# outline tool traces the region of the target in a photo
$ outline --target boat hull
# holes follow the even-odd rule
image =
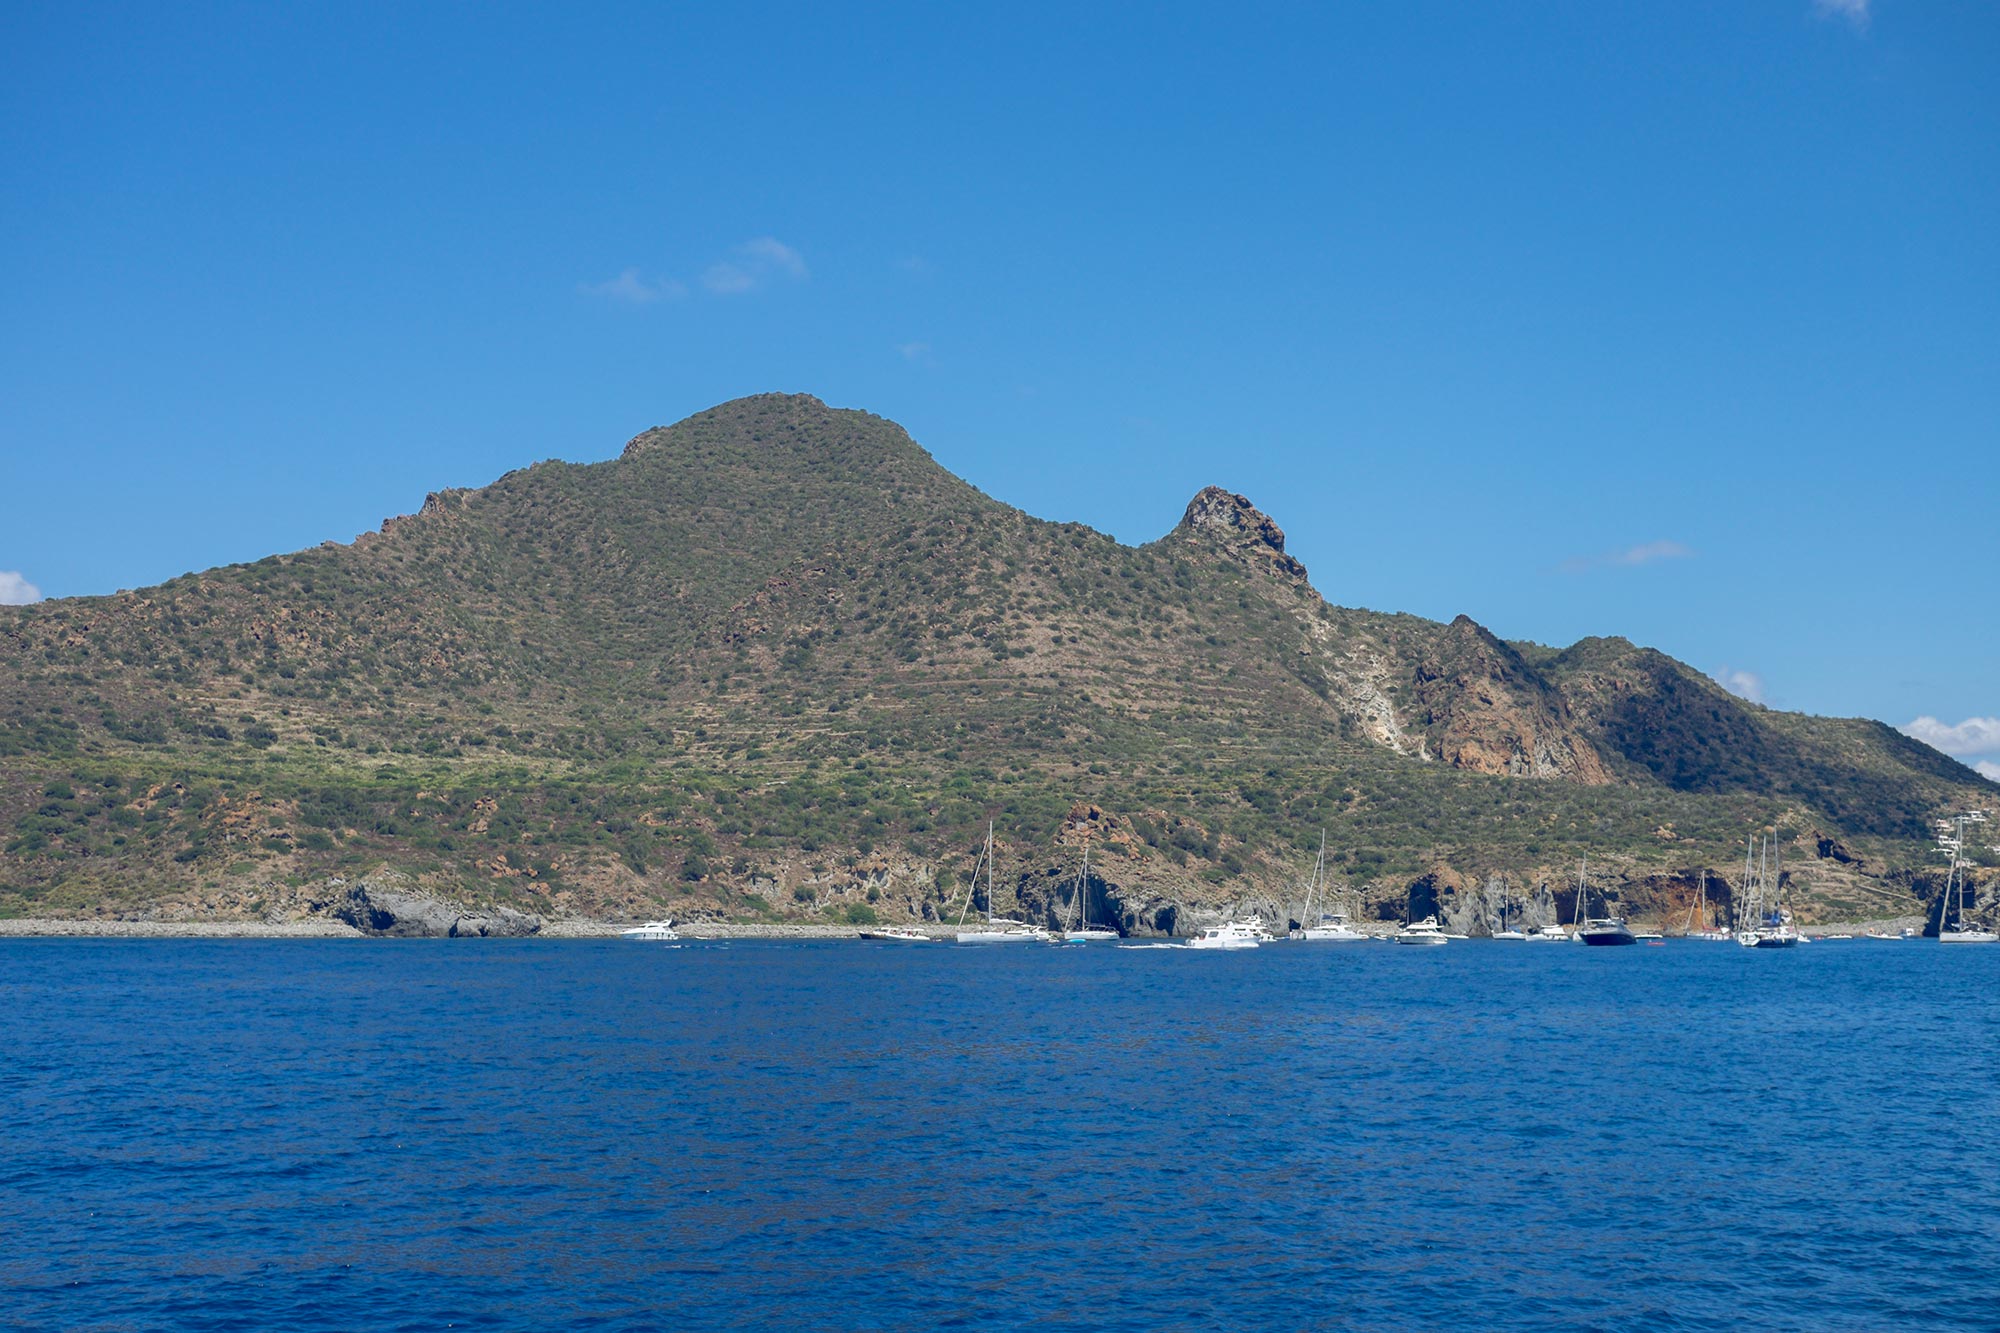
[[[1940,943],[1963,944],[2000,942],[2000,935],[1990,931],[1976,930],[1942,931],[1939,936]]]
[[[966,931],[955,934],[956,942],[964,944],[1004,944],[1046,942],[1049,937],[1045,932],[1013,931]]]
[[[1635,935],[1627,929],[1621,928],[1589,929],[1582,933],[1582,942],[1592,947],[1612,947],[1636,945],[1638,941]]]

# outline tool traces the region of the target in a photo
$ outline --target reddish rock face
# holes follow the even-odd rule
[[[1436,753],[1448,764],[1474,772],[1502,775],[1557,778],[1587,785],[1604,785],[1612,780],[1595,748],[1584,737],[1566,702],[1543,682],[1514,649],[1462,614],[1414,669],[1415,694],[1424,711],[1420,720]]]

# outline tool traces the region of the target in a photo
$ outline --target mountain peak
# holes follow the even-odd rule
[[[664,437],[674,432],[762,424],[795,429],[810,422],[820,422],[838,413],[814,395],[800,393],[769,392],[734,399],[689,416],[670,426],[657,426],[640,433],[625,445],[622,456],[628,458],[646,451]]]
[[[1187,506],[1177,531],[1206,539],[1234,552],[1268,562],[1278,575],[1301,583],[1308,577],[1303,564],[1285,552],[1285,537],[1282,529],[1245,496],[1213,485],[1203,488]]]

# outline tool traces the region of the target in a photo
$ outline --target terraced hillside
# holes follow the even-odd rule
[[[0,611],[0,912],[281,916],[325,910],[329,881],[394,866],[441,895],[549,915],[675,913],[851,922],[957,912],[973,850],[992,818],[1003,842],[1003,905],[1054,911],[1087,839],[1094,910],[1146,929],[1230,902],[1286,904],[1324,828],[1340,879],[1385,914],[1415,896],[1463,907],[1471,884],[1504,872],[1519,886],[1566,878],[1585,852],[1631,909],[1665,915],[1686,898],[1698,866],[1730,877],[1747,833],[1777,827],[1802,899],[1826,914],[1893,915],[1932,893],[1927,821],[1952,806],[1992,802],[1991,784],[1881,724],[1780,714],[1738,700],[1680,662],[1616,639],[1558,649],[1502,641],[1465,617],[1448,624],[1327,604],[1273,522],[1242,497],[1204,490],[1163,538],[1138,548],[1002,506],[946,472],[893,423],[801,396],[765,395],[728,404],[634,439],[617,461],[536,464],[478,490],[440,492],[377,534],[121,594]]]

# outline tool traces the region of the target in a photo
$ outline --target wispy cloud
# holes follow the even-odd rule
[[[1680,541],[1658,540],[1593,555],[1572,557],[1563,561],[1558,567],[1561,572],[1575,574],[1600,568],[1633,567],[1651,564],[1666,560],[1690,558],[1695,552]]]
[[[1766,703],[1765,682],[1759,674],[1749,671],[1724,667],[1711,677],[1731,693],[1750,702],[1761,704]]]
[[[718,296],[742,295],[776,283],[804,281],[810,274],[801,252],[774,237],[762,235],[732,248],[728,255],[703,267],[698,283],[707,293]],[[672,276],[648,277],[639,267],[628,267],[607,281],[579,283],[578,290],[585,295],[616,303],[639,305],[682,300],[690,294],[690,284]]]
[[[1948,755],[1961,756],[2000,753],[2000,717],[1972,717],[1955,724],[1947,724],[1933,716],[1921,716],[1899,728],[1903,733],[1921,741]]]
[[[1989,760],[1980,760],[1973,765],[1974,769],[1983,777],[1993,782],[2000,783],[2000,764]]]
[[[42,600],[42,591],[17,571],[0,571],[0,605],[16,606],[33,604]]]
[[[1871,19],[1870,8],[1871,0],[1813,0],[1813,11],[1819,18],[1833,20],[1844,20],[1858,30],[1866,30]]]
[[[650,281],[642,277],[639,269],[628,267],[615,278],[603,282],[578,284],[583,293],[622,303],[635,304],[648,304],[662,300],[677,300],[688,294],[685,285],[671,278]]]
[[[766,236],[751,239],[736,247],[729,258],[712,263],[703,274],[703,285],[716,295],[733,295],[755,291],[775,281],[801,281],[810,276],[805,261],[798,251],[773,237]]]

